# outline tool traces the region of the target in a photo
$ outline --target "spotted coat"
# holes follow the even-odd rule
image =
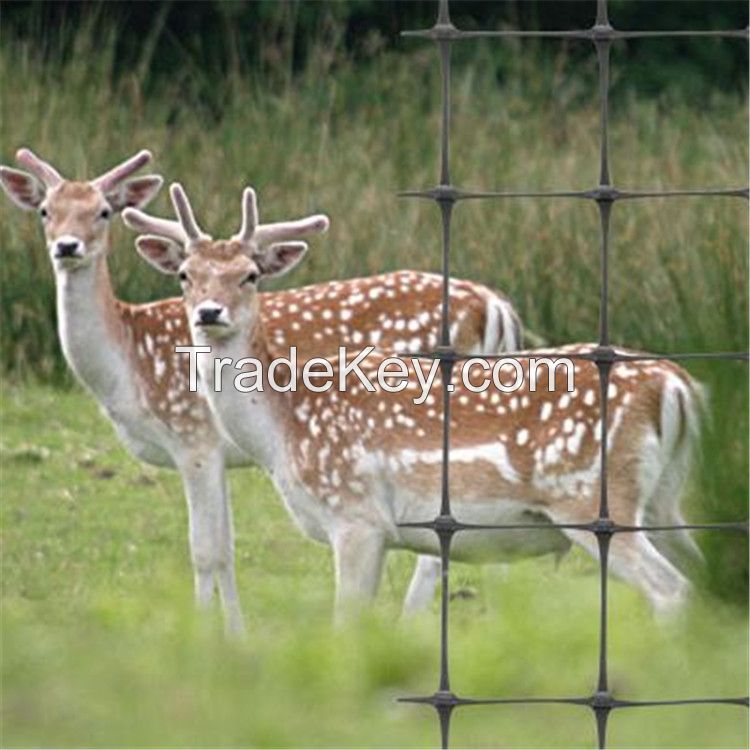
[[[340,346],[354,347],[375,346],[384,351],[415,351],[434,347],[438,341],[442,301],[442,278],[436,274],[414,271],[398,271],[364,278],[325,282],[294,289],[260,293],[260,312],[273,347],[288,354],[290,346],[296,346],[300,362],[315,356],[332,356]],[[173,298],[135,306],[116,300],[115,308],[128,338],[135,368],[150,410],[166,425],[188,440],[203,440],[202,427],[211,420],[210,411],[202,395],[189,390],[189,357],[175,351],[175,346],[191,344],[191,338],[181,298]],[[484,350],[486,345],[492,353],[520,348],[521,330],[518,318],[508,299],[481,284],[462,280],[451,280],[451,335],[455,346],[468,352]],[[493,331],[488,323],[494,312],[496,316]]]

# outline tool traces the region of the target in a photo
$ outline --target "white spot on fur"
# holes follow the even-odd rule
[[[465,463],[472,464],[478,461],[484,461],[490,463],[498,472],[504,481],[517,484],[520,477],[510,462],[505,447],[495,442],[465,448],[455,448],[451,450],[450,455],[451,463]],[[407,467],[416,463],[437,464],[442,462],[442,450],[418,451],[407,449],[402,451],[399,457],[404,466]]]

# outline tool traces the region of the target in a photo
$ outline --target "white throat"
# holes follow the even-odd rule
[[[56,269],[56,289],[58,329],[62,349],[69,365],[80,380],[98,399],[106,404],[120,395],[124,387],[133,388],[123,339],[118,334],[120,328],[113,305],[115,301],[111,290],[105,257],[99,257],[89,265],[73,269]]]
[[[282,428],[274,412],[271,401],[280,394],[268,392],[268,384],[264,382],[264,392],[241,392],[234,387],[234,379],[242,372],[233,365],[241,359],[255,356],[248,345],[246,336],[238,335],[223,339],[210,337],[193,328],[193,340],[196,346],[211,346],[211,353],[198,355],[198,372],[202,391],[209,403],[223,432],[256,462],[263,466],[274,476],[285,461],[285,452]],[[231,359],[231,363],[222,368],[220,384],[215,380],[216,362],[225,358]]]

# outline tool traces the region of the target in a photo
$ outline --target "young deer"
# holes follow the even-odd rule
[[[139,250],[164,272],[180,275],[194,344],[211,346],[211,353],[198,355],[198,367],[213,412],[228,435],[270,473],[290,513],[306,534],[333,547],[338,605],[350,599],[375,595],[386,549],[401,548],[435,555],[439,550],[434,532],[397,524],[433,519],[438,509],[441,472],[441,384],[438,376],[423,406],[413,404],[417,382],[394,394],[377,385],[374,394],[361,385],[322,393],[303,387],[291,392],[240,392],[234,380],[245,367],[218,366],[219,360],[253,357],[266,369],[271,361],[289,352],[270,335],[261,314],[257,282],[292,269],[307,249],[301,242],[274,242],[258,231],[254,192],[246,189],[244,231],[228,241],[213,241],[199,229],[182,187],[174,184],[170,193],[183,230],[160,242],[154,237],[139,240]],[[599,379],[595,364],[580,360],[574,367],[574,390],[565,390],[565,371],[558,368],[531,392],[528,360],[523,360],[524,382],[514,394],[491,389],[476,393],[455,376],[452,396],[451,491],[453,513],[463,522],[489,524],[539,523],[539,530],[459,532],[452,545],[452,557],[462,560],[498,560],[566,551],[572,541],[596,555],[594,535],[583,531],[544,528],[550,523],[585,523],[596,517],[599,498]],[[633,362],[613,367],[608,394],[609,505],[615,522],[638,525],[645,517],[663,523],[680,523],[679,496],[697,429],[699,386],[680,368],[670,362]],[[638,533],[614,535],[611,546],[612,570],[641,589],[657,608],[680,601],[689,584],[663,547],[658,548],[648,536]],[[364,367],[371,381],[384,354],[370,354]],[[686,533],[677,542],[689,553],[698,550]],[[560,356],[592,347],[582,344],[556,350]],[[338,382],[338,362],[331,361],[334,382]],[[417,363],[426,379],[430,363]],[[150,224],[151,231],[159,232],[158,219]]]
[[[23,209],[39,211],[56,277],[59,337],[65,357],[75,374],[101,404],[125,444],[141,461],[177,469],[181,473],[189,510],[189,536],[197,602],[208,605],[218,585],[229,629],[240,630],[243,624],[234,576],[231,512],[224,474],[225,466],[247,465],[253,462],[218,432],[203,396],[187,390],[189,357],[175,352],[175,346],[191,344],[181,299],[168,299],[144,305],[129,305],[114,297],[107,264],[111,215],[127,206],[143,206],[156,194],[163,180],[155,175],[126,179],[152,158],[145,150],[96,180],[84,182],[65,181],[54,168],[25,149],[18,152],[18,162],[36,175],[0,166],[0,181],[10,198]],[[398,272],[368,279],[326,284],[260,295],[261,312],[277,340],[292,340],[311,355],[364,336],[372,343],[393,344],[406,337],[409,346],[429,346],[436,336],[440,299],[440,279],[432,274]],[[508,301],[479,284],[451,281],[453,303],[452,336],[468,348],[516,349],[521,333],[517,317]],[[337,318],[328,325],[309,322],[307,308],[310,302],[324,300],[331,309],[352,296],[356,287],[368,300],[345,324]],[[412,287],[425,294],[427,317],[421,317],[418,328],[400,331],[381,326],[383,316],[408,304]],[[438,569],[433,557],[419,559],[405,607],[412,610],[430,600]],[[326,217],[311,217],[301,222],[266,225],[265,231],[297,236],[324,228]],[[139,214],[132,208],[135,223]]]

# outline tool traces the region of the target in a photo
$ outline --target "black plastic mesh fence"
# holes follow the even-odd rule
[[[496,704],[564,704],[591,708],[596,722],[599,748],[606,747],[608,718],[613,710],[650,706],[668,706],[694,704],[722,704],[748,706],[748,697],[700,697],[672,700],[633,700],[616,697],[609,687],[607,635],[608,611],[608,559],[610,544],[614,534],[652,532],[667,533],[688,528],[748,534],[748,522],[687,524],[678,526],[620,525],[610,518],[607,493],[607,396],[610,373],[617,362],[645,360],[691,360],[704,359],[749,361],[747,352],[714,352],[648,355],[618,353],[610,344],[608,315],[609,253],[610,219],[614,204],[621,200],[691,196],[722,196],[748,198],[749,188],[652,190],[624,190],[613,185],[610,172],[608,137],[610,68],[610,51],[613,43],[621,39],[684,36],[748,39],[748,29],[701,31],[627,31],[614,28],[609,21],[607,0],[597,0],[596,17],[590,29],[549,31],[463,31],[451,23],[448,0],[439,0],[437,21],[431,29],[402,32],[404,36],[433,40],[438,47],[442,76],[442,122],[440,140],[440,183],[431,189],[407,191],[400,195],[436,201],[442,216],[443,292],[441,343],[434,352],[421,353],[422,357],[439,358],[443,387],[443,447],[441,501],[439,513],[434,519],[402,525],[433,530],[439,538],[442,566],[440,665],[439,686],[431,695],[401,698],[402,701],[434,706],[439,719],[442,747],[448,747],[451,718],[457,707]],[[449,288],[452,214],[456,204],[466,199],[569,198],[595,201],[600,217],[600,258],[601,280],[598,346],[592,351],[564,356],[595,363],[599,373],[601,430],[600,453],[600,496],[598,516],[583,524],[551,524],[551,528],[580,530],[594,534],[598,545],[600,574],[599,650],[596,686],[592,694],[581,696],[475,698],[459,696],[452,690],[449,669],[449,567],[451,542],[456,534],[484,530],[538,529],[537,524],[489,525],[462,523],[451,514],[449,464],[451,432],[449,385],[455,364],[470,357],[452,349],[449,328]],[[513,37],[566,39],[591,41],[598,60],[600,113],[600,147],[599,184],[589,190],[527,191],[481,191],[460,189],[450,182],[451,51],[454,43],[470,39]],[[500,357],[528,358],[528,353],[474,355],[490,360]],[[560,357],[560,353],[536,351],[534,357]]]

